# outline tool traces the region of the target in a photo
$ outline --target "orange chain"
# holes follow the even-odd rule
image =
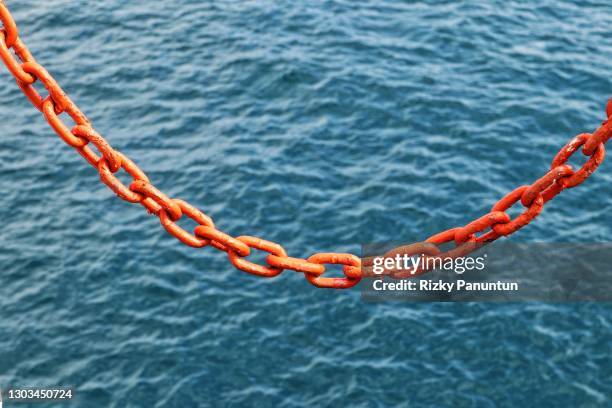
[[[216,228],[212,219],[186,201],[170,198],[153,185],[143,171],[126,156],[112,147],[95,129],[76,104],[71,100],[45,68],[38,64],[20,38],[17,26],[5,4],[0,0],[0,17],[3,27],[0,31],[0,57],[24,94],[41,113],[59,137],[76,151],[99,172],[100,178],[116,195],[128,202],[141,204],[150,213],[156,215],[167,232],[186,245],[198,248],[210,246],[227,253],[230,262],[239,270],[263,277],[275,277],[286,269],[303,273],[307,280],[316,287],[343,289],[353,287],[367,274],[360,257],[345,253],[317,253],[306,259],[289,257],[281,245],[253,236],[234,237]],[[554,158],[548,172],[532,184],[519,187],[498,201],[487,214],[463,226],[444,231],[429,238],[423,243],[411,246],[411,251],[436,256],[463,256],[481,246],[513,233],[531,222],[541,211],[545,203],[565,189],[574,187],[585,181],[603,161],[605,154],[605,144],[612,135],[612,100],[609,100],[606,111],[608,119],[593,134],[583,133],[570,140]],[[590,158],[577,172],[565,162],[582,146],[582,153]],[[252,249],[267,252],[266,265],[255,264],[247,259]],[[344,278],[324,277],[328,263],[342,265]],[[199,225],[190,234],[176,223],[185,215]],[[513,219],[505,212],[519,201],[525,208],[524,212]],[[134,179],[128,187],[115,175],[121,168]],[[46,89],[49,95],[43,98],[33,85],[39,80]],[[65,113],[72,119],[74,125],[71,130],[60,117]],[[453,243],[455,247],[442,254],[438,246]]]

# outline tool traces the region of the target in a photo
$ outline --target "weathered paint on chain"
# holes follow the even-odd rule
[[[234,237],[217,229],[210,217],[185,201],[169,197],[152,184],[144,172],[126,156],[112,147],[94,128],[79,108],[66,94],[51,74],[36,61],[19,36],[18,28],[3,0],[0,0],[0,57],[24,94],[43,115],[51,127],[64,142],[73,148],[98,171],[101,181],[123,200],[143,205],[149,213],[158,216],[165,230],[184,244],[198,248],[210,246],[227,253],[230,261],[237,269],[262,277],[274,277],[286,269],[302,273],[310,283],[318,287],[342,289],[353,287],[365,276],[371,276],[371,258],[362,260],[354,255],[342,253],[317,253],[306,259],[289,257],[283,247],[276,243],[252,236]],[[574,187],[585,181],[597,168],[605,158],[605,144],[612,136],[612,99],[605,108],[607,119],[592,134],[583,133],[570,140],[554,158],[548,172],[532,184],[519,187],[506,195],[493,206],[490,212],[462,227],[453,228],[433,235],[424,242],[394,249],[389,254],[399,253],[413,255],[423,254],[429,257],[461,257],[503,236],[510,235],[529,223],[540,214],[545,203],[565,189]],[[589,158],[581,168],[576,172],[566,162],[582,146],[582,153]],[[252,248],[268,253],[265,266],[247,260]],[[327,264],[341,264],[344,277],[338,278],[324,277]],[[185,215],[197,224],[192,235],[175,223]],[[513,219],[505,212],[519,201],[525,208],[524,212]],[[121,168],[133,179],[127,187],[115,175]],[[47,90],[48,96],[42,97],[33,85],[38,80]],[[71,130],[60,117],[64,112],[72,119],[74,125]],[[414,276],[427,271],[421,269],[402,275],[392,275],[397,278]],[[442,253],[438,247],[451,242],[454,248]]]

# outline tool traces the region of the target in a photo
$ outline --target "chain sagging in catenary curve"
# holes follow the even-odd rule
[[[317,253],[306,259],[290,257],[281,245],[264,239],[252,236],[232,236],[218,229],[210,217],[186,201],[169,197],[153,185],[145,173],[128,157],[115,149],[95,130],[90,121],[62,89],[52,75],[36,61],[20,37],[16,24],[4,2],[0,0],[0,20],[3,26],[0,32],[0,57],[24,94],[41,113],[57,135],[98,171],[101,181],[123,200],[142,205],[150,213],[156,215],[167,232],[186,245],[197,248],[210,246],[226,253],[231,263],[239,270],[263,277],[275,277],[286,269],[303,273],[307,280],[317,287],[342,289],[353,287],[367,274],[367,263],[351,253]],[[515,232],[529,223],[540,214],[544,205],[563,190],[577,186],[586,180],[604,160],[605,144],[612,135],[612,99],[606,109],[608,119],[592,134],[583,133],[570,140],[555,157],[546,173],[532,184],[520,186],[506,195],[493,206],[490,212],[464,226],[443,231],[412,247],[411,251],[434,257],[466,255],[474,249]],[[573,170],[567,161],[579,148],[589,158],[579,170]],[[268,253],[265,265],[256,264],[247,259],[253,249]],[[325,277],[327,263],[343,265],[343,277]],[[191,234],[176,223],[184,215],[198,224]],[[525,210],[513,219],[505,212],[520,201]],[[121,169],[134,179],[128,187],[116,175]],[[33,85],[37,80],[45,86],[48,96],[41,96]],[[69,116],[75,124],[70,128],[61,118],[62,114]],[[439,247],[447,242],[455,247],[443,253]]]

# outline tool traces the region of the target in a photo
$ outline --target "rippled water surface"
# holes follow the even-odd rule
[[[190,201],[212,216],[219,227],[236,235],[254,234],[283,243],[290,255],[305,256],[318,251],[359,251],[359,243],[388,240],[418,240],[482,214],[505,193],[544,174],[557,150],[573,135],[594,129],[601,121],[610,86],[612,4],[605,1],[301,1],[7,1],[30,48],[116,148],[132,157],[164,192]],[[268,281],[235,271],[216,250],[186,248],[164,233],[156,218],[117,198],[98,180],[97,173],[55,136],[3,68],[0,91],[0,271],[0,386],[73,386],[77,393],[74,407],[309,406],[612,406],[612,309],[607,304],[459,304],[363,303],[359,291],[317,290],[295,272]],[[612,164],[607,160],[587,183],[554,199],[535,223],[510,238],[517,241],[610,241],[612,234]]]

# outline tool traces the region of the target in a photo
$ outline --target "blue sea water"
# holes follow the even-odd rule
[[[603,119],[606,100],[611,95],[612,3],[571,0],[462,2],[458,1],[160,1],[24,0],[7,2],[20,26],[22,38],[114,147],[130,156],[164,192],[195,204],[215,219],[217,226],[235,235],[253,234],[282,243],[290,255],[304,256],[323,251],[359,252],[361,243],[395,240],[419,240],[479,216],[508,191],[542,176],[559,148],[577,133],[592,131]],[[318,290],[293,271],[267,281],[237,271],[216,250],[187,248],[164,233],[156,218],[116,197],[98,181],[97,173],[56,137],[3,69],[0,90],[0,387],[72,386],[75,390],[74,407],[317,406],[499,407],[612,407],[612,309],[608,303],[427,304],[362,302],[359,291]],[[612,164],[607,160],[589,181],[549,202],[540,218],[509,240],[547,242],[608,242],[612,237]]]

